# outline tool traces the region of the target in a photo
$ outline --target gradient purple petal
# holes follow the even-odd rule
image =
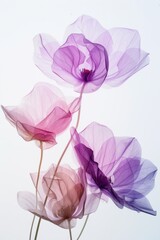
[[[86,39],[82,34],[71,34],[67,39],[67,41],[56,51],[54,55],[52,67],[52,71],[67,82],[75,86],[76,91],[80,92],[83,84],[85,83],[85,87],[83,91],[88,92],[94,91],[100,87],[104,81],[108,71],[108,58],[107,53],[103,46],[98,44],[94,44]],[[87,72],[87,74],[83,74]]]
[[[109,54],[112,48],[112,39],[109,32],[104,28],[102,26],[97,20],[93,18],[86,15],[81,15],[76,21],[67,27],[65,37],[66,39],[70,34],[75,33],[82,33],[89,41],[100,44],[106,48]]]
[[[134,200],[128,201],[125,202],[125,205],[126,207],[138,212],[143,212],[151,215],[156,216],[157,212],[153,210],[153,209],[150,203],[147,198],[144,197],[144,198]]]
[[[136,30],[132,29],[124,28],[113,28],[108,31],[104,28],[101,25],[97,20],[88,16],[84,15],[79,17],[76,21],[67,28],[66,37],[70,34],[74,32],[75,33],[81,33],[89,40],[95,43],[98,43],[105,47],[107,54],[108,52],[109,67],[108,74],[106,77],[105,83],[113,87],[117,86],[121,84],[131,76],[149,63],[148,53],[145,52],[140,49],[140,38],[139,34]]]
[[[96,196],[104,200],[110,197],[119,208],[123,208],[125,206],[136,211],[140,211],[154,215],[156,214],[145,197],[153,188],[157,169],[150,161],[141,159],[141,149],[140,145],[136,139],[123,137],[123,138],[114,137],[111,131],[106,127],[95,123],[93,123],[88,126],[79,134],[73,129],[72,130],[73,145],[78,160],[80,164],[84,169],[86,173],[87,182],[92,193],[100,193]],[[103,135],[105,132],[106,136]]]
[[[89,124],[79,135],[73,127],[71,130],[71,134],[73,135],[73,139],[74,145],[78,144],[79,142],[85,145],[90,148],[94,151],[94,152],[95,159],[98,153],[100,148],[104,142],[113,137],[113,134],[111,130],[105,126],[95,122]]]

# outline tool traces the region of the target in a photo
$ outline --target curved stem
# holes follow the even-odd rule
[[[77,240],[79,240],[83,232],[88,221],[89,215],[87,215],[86,219],[80,233],[79,234],[77,238]]]
[[[72,240],[72,235],[71,228],[70,221],[68,221],[69,232],[70,240]]]
[[[50,190],[54,180],[56,174],[59,166],[69,146],[72,140],[74,133],[73,133],[68,142],[59,159],[54,172],[51,182],[46,195],[43,205],[43,210],[45,206],[47,201]],[[81,112],[81,104],[83,92],[85,85],[86,84],[83,84],[80,94],[79,100],[77,106],[80,102],[80,106],[78,112],[77,120],[75,128],[76,131],[79,125]],[[37,238],[39,230],[40,224],[42,219],[40,216],[38,222],[36,230],[36,232],[34,240],[37,240]]]
[[[40,141],[40,152],[41,150],[40,155],[40,159],[38,168],[38,172],[36,182],[36,208],[37,210],[38,198],[38,186],[40,174],[41,166],[42,166],[43,154],[43,143],[44,142]],[[29,240],[31,240],[33,228],[36,216],[34,214],[32,221],[30,229]]]
[[[36,182],[36,208],[37,210],[38,196],[38,186],[40,174],[41,166],[42,166],[43,154],[43,143],[44,142],[40,141],[40,148],[41,152],[40,156],[40,160],[39,164],[37,177]]]
[[[35,220],[36,216],[37,215],[34,215],[32,221],[30,229],[29,238],[29,240],[31,240],[32,236],[32,233]]]

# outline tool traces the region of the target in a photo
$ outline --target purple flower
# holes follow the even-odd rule
[[[22,103],[18,106],[11,107],[9,106],[5,107],[1,106],[7,119],[14,127],[16,127],[19,134],[23,139],[27,141],[36,140],[38,147],[40,142],[43,142],[43,148],[48,148],[54,146],[56,143],[56,136],[64,131],[69,125],[72,119],[72,114],[78,110],[79,104],[79,100],[77,97],[72,103],[68,104],[59,89],[50,84],[42,83],[38,83],[40,84],[36,84],[32,91],[26,96],[23,99]]]
[[[50,36],[43,34],[39,34],[34,38],[35,52],[35,63],[41,71],[45,73],[46,75],[60,83],[64,83],[66,82],[74,86],[75,91],[80,92],[83,87],[83,92],[92,92],[97,90],[104,83],[111,86],[117,86],[121,84],[132,75],[143,67],[148,64],[148,53],[146,53],[140,49],[140,38],[139,34],[136,30],[123,28],[114,28],[110,30],[105,29],[93,18],[86,16],[81,16],[72,24],[67,28],[67,32],[65,36],[66,39],[64,44],[60,45]]]
[[[70,226],[73,227],[76,225],[76,218],[82,218],[85,214],[89,214],[96,210],[97,205],[96,200],[92,200],[92,195],[86,193],[86,181],[83,169],[81,167],[76,171],[68,166],[59,166],[52,184],[53,175],[57,166],[52,165],[47,172],[41,172],[40,177],[38,188],[39,199],[38,200],[38,206],[36,206],[36,197],[32,193],[26,192],[18,192],[18,202],[22,208],[29,211],[34,214],[63,228],[69,228],[68,222],[70,222]],[[37,173],[35,173],[30,175],[34,184],[36,187],[37,177]],[[48,198],[45,205],[44,203],[46,196],[49,192]]]
[[[111,198],[118,207],[123,208],[124,206],[136,211],[141,211],[149,214],[156,215],[156,212],[152,208],[149,202],[145,196],[153,189],[155,176],[157,169],[150,161],[141,159],[141,148],[138,142],[135,138],[118,137],[114,137],[110,129],[97,123],[93,123],[88,126],[79,134],[74,130],[73,143],[76,154],[80,164],[86,172],[88,183],[92,192],[99,191],[101,199],[107,200],[108,197]]]

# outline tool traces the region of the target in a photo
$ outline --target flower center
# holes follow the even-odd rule
[[[81,71],[82,80],[85,82],[89,82],[90,80],[90,73],[93,71],[83,68]]]

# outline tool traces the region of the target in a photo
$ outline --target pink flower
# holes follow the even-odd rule
[[[73,113],[78,110],[78,103],[79,99],[78,98],[69,104],[67,104],[63,95],[57,88],[52,85],[44,83],[38,83],[29,94],[24,97],[22,102],[19,106],[11,107],[7,107],[1,106],[7,119],[12,125],[16,127],[19,134],[23,139],[27,141],[36,140],[38,145],[43,141],[43,148],[47,148],[51,147],[56,144],[56,135],[59,134],[65,130],[71,122]]]
[[[22,208],[29,211],[34,214],[59,226],[63,228],[69,228],[69,221],[72,228],[76,225],[76,218],[82,218],[84,214],[89,214],[94,211],[97,207],[97,200],[92,200],[91,195],[87,195],[86,190],[86,181],[84,173],[82,169],[80,168],[76,171],[72,169],[68,166],[63,167],[59,166],[52,184],[52,179],[56,168],[53,164],[48,171],[40,174],[39,184],[38,189],[39,199],[37,209],[36,206],[36,197],[32,193],[26,192],[18,192],[18,202]],[[37,173],[35,174],[31,174],[31,177],[35,186],[36,186],[37,177]],[[48,198],[45,205],[44,203],[46,196],[49,192]]]
[[[65,36],[65,42],[61,45],[50,36],[45,34],[40,34],[34,38],[35,52],[35,63],[42,72],[59,83],[64,83],[66,82],[72,85],[77,92],[81,92],[83,85],[84,87],[83,92],[93,92],[100,88],[103,83],[113,87],[121,84],[135,73],[148,64],[148,54],[140,49],[140,38],[139,34],[136,30],[124,28],[115,28],[108,30],[104,29],[95,19],[87,16],[81,16],[72,24],[67,28],[67,32]]]

